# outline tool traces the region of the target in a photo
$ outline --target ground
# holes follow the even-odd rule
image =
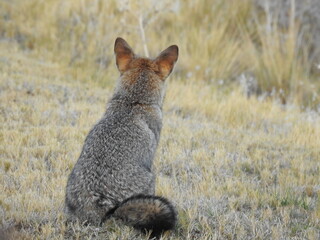
[[[284,106],[273,100],[260,100],[254,97],[248,98],[236,89],[226,94],[215,85],[205,84],[194,79],[182,80],[173,73],[167,83],[167,93],[164,105],[164,125],[154,165],[157,175],[156,193],[171,200],[178,210],[179,222],[175,230],[166,234],[162,239],[319,239],[320,235],[320,116],[312,111],[303,112],[293,105]],[[63,205],[67,177],[76,161],[87,133],[103,114],[108,100],[112,94],[118,75],[114,75],[104,87],[77,79],[68,69],[53,61],[22,49],[12,42],[2,41],[0,45],[0,156],[0,238],[25,239],[146,239],[130,228],[124,226],[119,222],[109,221],[100,228],[84,227],[76,224],[68,227],[64,224]]]

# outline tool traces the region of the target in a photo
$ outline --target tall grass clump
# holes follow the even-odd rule
[[[306,40],[305,33],[301,32],[302,24],[297,17],[297,8],[294,1],[290,1],[286,8],[279,10],[271,9],[267,1],[264,9],[264,13],[260,15],[255,14],[253,18],[253,24],[255,32],[249,36],[247,31],[243,31],[250,64],[248,67],[254,74],[259,87],[259,92],[267,96],[277,97],[283,104],[290,102],[294,102],[306,106],[317,107],[320,101],[317,90],[320,86],[315,86],[317,80],[317,74],[312,74],[315,61],[313,54],[311,45],[315,43]],[[283,14],[286,14],[286,19],[283,21]]]

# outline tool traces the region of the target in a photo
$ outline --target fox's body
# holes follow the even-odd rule
[[[108,103],[106,112],[102,118],[89,133],[86,139],[80,156],[68,179],[66,194],[65,210],[69,219],[98,225],[110,217],[115,217],[121,219],[126,223],[140,229],[152,230],[158,234],[173,227],[176,220],[175,211],[169,202],[163,198],[154,196],[155,190],[155,177],[152,171],[152,163],[159,140],[162,123],[162,104],[164,96],[164,80],[170,73],[178,56],[178,50],[177,46],[172,46],[164,51],[154,60],[136,57],[131,49],[123,39],[117,38],[115,45],[115,50],[118,69],[121,74],[118,85],[112,98]]]

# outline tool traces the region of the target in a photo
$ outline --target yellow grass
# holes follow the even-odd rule
[[[148,47],[151,57],[169,45],[176,43],[180,48],[180,57],[175,71],[169,79],[164,107],[164,123],[159,147],[156,154],[155,167],[157,174],[156,193],[170,199],[178,209],[179,223],[175,231],[165,234],[164,239],[318,239],[320,235],[320,184],[320,118],[317,112],[303,112],[293,102],[300,103],[300,90],[293,86],[288,94],[290,100],[285,107],[272,98],[261,100],[254,97],[248,98],[234,85],[219,84],[220,79],[230,83],[243,71],[253,68],[257,76],[269,77],[282,88],[287,87],[286,78],[300,76],[305,86],[311,81],[305,73],[304,67],[288,74],[288,70],[298,62],[292,51],[289,59],[277,52],[280,47],[276,34],[267,39],[256,29],[244,30],[246,26],[239,27],[248,16],[251,6],[250,1],[229,1],[229,5],[223,1],[215,0],[214,5],[206,1],[182,1],[178,12],[162,11],[156,20],[145,27]],[[52,1],[25,1],[16,0],[0,2],[1,13],[6,12],[10,17],[1,19],[0,72],[0,239],[10,236],[14,239],[146,239],[132,229],[114,221],[109,221],[100,228],[79,225],[65,226],[62,208],[67,177],[78,157],[85,137],[90,129],[103,114],[108,99],[112,94],[118,75],[112,53],[113,42],[118,35],[124,37],[138,53],[144,54],[139,31],[134,28],[139,8],[123,12],[114,1]],[[273,38],[275,42],[274,49],[269,45]],[[263,47],[262,52],[255,41]],[[289,41],[286,46],[292,49]]]

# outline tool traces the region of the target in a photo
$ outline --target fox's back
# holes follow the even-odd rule
[[[100,121],[95,125],[86,138],[81,155],[77,164],[81,165],[85,163],[89,165],[97,165],[94,167],[102,167],[103,169],[114,168],[120,168],[124,165],[129,164],[133,164],[145,167],[151,169],[152,160],[159,140],[161,127],[161,111],[156,107],[130,106],[126,106],[126,103],[113,103],[111,99],[106,113]]]
[[[77,178],[81,178],[85,183],[81,184],[85,186],[93,185],[92,181],[99,181],[99,185],[103,182],[108,182],[129,167],[143,168],[151,173],[152,164],[152,160],[154,156],[159,139],[161,127],[161,112],[157,107],[131,106],[121,102],[114,102],[110,101],[107,112],[103,117],[93,128],[89,133],[86,139],[79,159],[74,168],[74,172],[78,174]],[[138,174],[135,178],[141,178]]]

